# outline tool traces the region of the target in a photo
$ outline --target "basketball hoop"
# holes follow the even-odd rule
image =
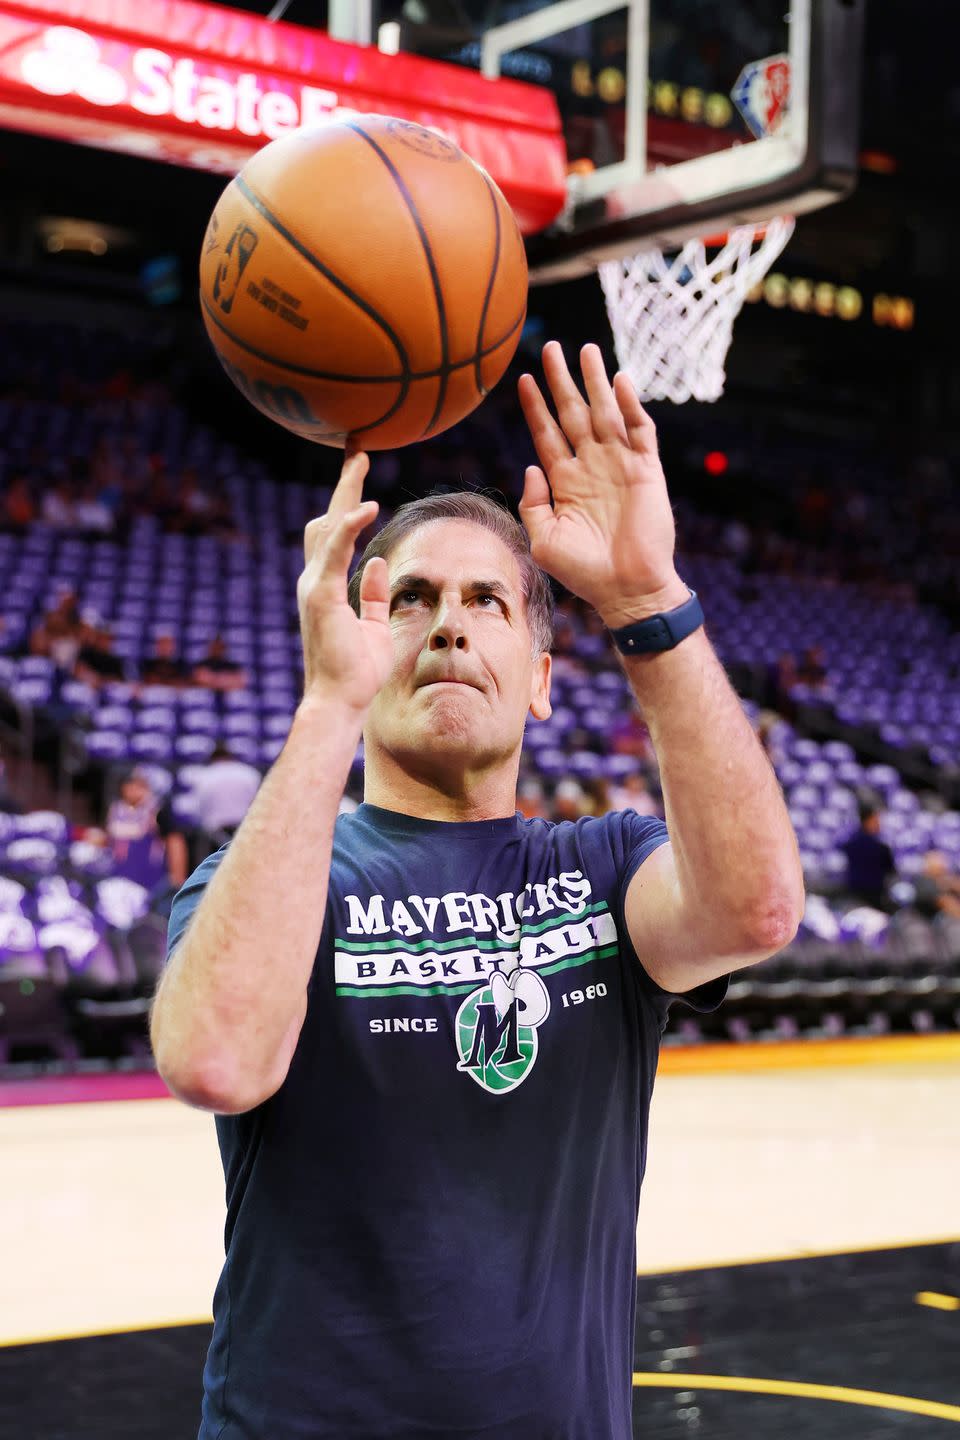
[[[659,248],[601,263],[599,270],[619,365],[630,376],[642,400],[714,401],[722,394],[725,379],[724,362],[731,342],[733,325],[750,290],[764,277],[793,234],[794,219],[776,217],[762,226],[743,226],[722,237],[691,239],[669,260]],[[707,248],[719,247],[710,259]]]

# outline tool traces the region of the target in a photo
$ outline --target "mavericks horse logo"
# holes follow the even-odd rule
[[[537,1029],[549,1015],[550,997],[544,982],[536,972],[518,966],[510,976],[496,970],[485,983],[465,998],[456,1016],[456,1041],[460,1059],[458,1070],[467,1072],[483,1088],[492,1093],[501,1094],[516,1088],[526,1077],[535,1062],[538,1051]]]

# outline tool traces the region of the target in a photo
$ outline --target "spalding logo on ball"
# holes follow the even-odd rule
[[[516,349],[526,314],[527,268],[523,242],[511,208],[488,174],[447,138],[409,121],[369,114],[291,133],[258,151],[224,190],[209,221],[200,262],[200,298],[206,328],[225,370],[248,400],[272,419],[306,439],[339,447],[351,438],[365,449],[395,448],[438,434],[470,413],[503,375]]]

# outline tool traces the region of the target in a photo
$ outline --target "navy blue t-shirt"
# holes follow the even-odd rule
[[[337,820],[325,924],[309,987],[307,1013],[288,1075],[276,1095],[247,1114],[215,1117],[226,1180],[226,1259],[214,1300],[215,1326],[204,1375],[203,1440],[629,1440],[635,1291],[635,1231],[658,1046],[671,998],[648,978],[627,937],[622,906],[628,882],[646,857],[668,837],[663,822],[628,811],[556,825],[520,817],[462,824],[426,821],[365,804]],[[173,950],[225,850],[205,859],[174,901],[168,937]],[[716,1008],[727,989],[721,979],[683,997],[699,1011]]]

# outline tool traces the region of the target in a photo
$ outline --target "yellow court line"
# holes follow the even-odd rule
[[[181,1328],[213,1323],[213,1317],[210,1313],[202,1316],[173,1320],[164,1320],[153,1323],[107,1327],[97,1327],[85,1330],[73,1330],[65,1334],[46,1333],[12,1339],[0,1339],[0,1349],[19,1347],[34,1344],[56,1343],[73,1340],[138,1334],[160,1330]]]
[[[699,1261],[695,1263],[673,1266],[669,1269],[637,1269],[638,1276],[648,1278],[655,1276],[710,1270],[719,1270],[741,1266],[777,1263],[852,1255],[878,1253],[895,1250],[960,1244],[960,1236],[951,1235],[946,1237],[897,1239],[865,1246],[853,1246],[847,1245],[833,1249],[802,1250],[781,1254],[775,1254],[750,1257],[724,1258],[711,1262]]]
[[[948,1311],[955,1311],[960,1310],[960,1297],[934,1292],[923,1291],[918,1293],[915,1297],[915,1302],[923,1306]]]
[[[810,1383],[728,1376],[688,1374],[635,1372],[632,1377],[634,1387],[688,1390],[715,1390],[825,1400],[910,1413],[960,1423],[960,1406],[887,1393]]]
[[[923,1036],[852,1037],[835,1039],[743,1044],[709,1044],[690,1046],[665,1047],[660,1050],[659,1069],[660,1074],[680,1074],[808,1068],[953,1060],[960,1061],[960,1033]]]

